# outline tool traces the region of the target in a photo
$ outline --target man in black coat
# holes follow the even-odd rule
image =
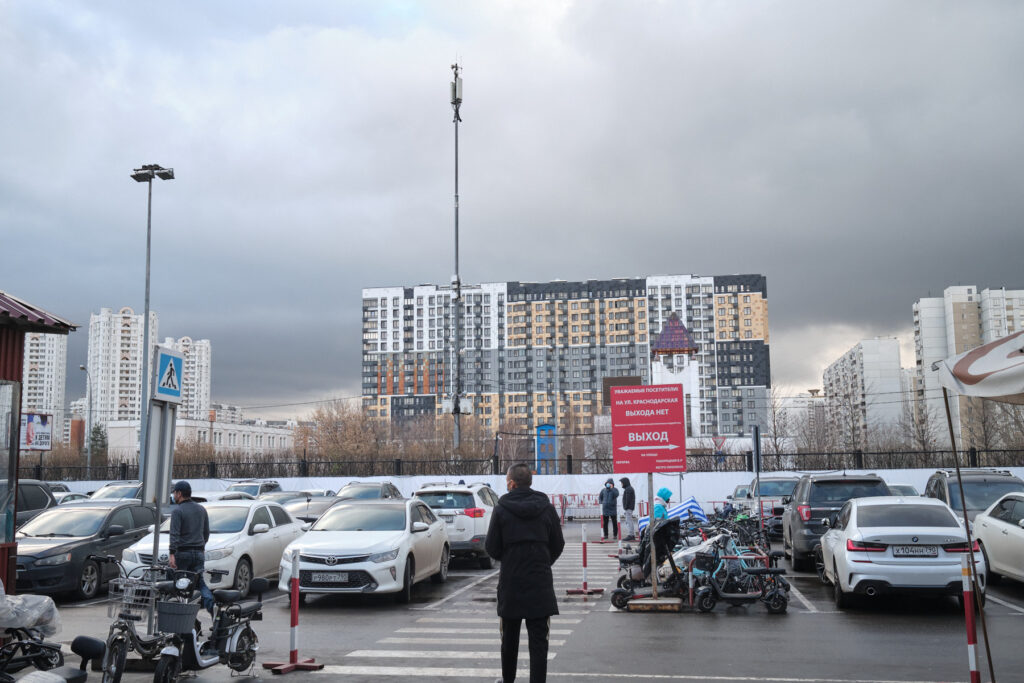
[[[528,465],[520,463],[509,468],[506,476],[508,493],[501,497],[492,515],[486,539],[486,551],[492,558],[501,562],[497,596],[497,613],[500,618],[502,678],[497,683],[512,683],[516,676],[521,626],[524,619],[528,633],[530,660],[530,683],[543,683],[546,679],[550,617],[559,613],[553,585],[552,566],[564,549],[564,541],[557,513],[545,494],[531,489],[532,474]]]
[[[630,480],[626,477],[619,479],[622,486],[622,505],[624,513],[623,532],[623,540],[635,541],[636,533],[636,521],[634,517],[635,501],[635,491],[631,485]]]

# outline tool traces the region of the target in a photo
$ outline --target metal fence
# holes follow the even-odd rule
[[[294,460],[278,462],[235,462],[175,463],[172,475],[174,479],[245,479],[309,477],[429,476],[482,475],[503,473],[512,462],[493,457],[482,459],[425,460],[404,460],[400,458],[383,458],[370,461],[324,460]],[[947,451],[907,451],[762,454],[760,470],[765,471],[804,471],[808,470],[945,468],[954,466],[954,452]],[[133,480],[139,477],[138,466],[132,462],[92,467],[88,473],[84,466],[65,466],[25,465],[19,468],[19,477],[56,481],[92,480],[97,481]],[[687,471],[694,472],[754,471],[753,457],[750,453],[721,455],[688,454]],[[970,449],[960,454],[960,466],[981,467],[1024,467],[1024,450],[984,450]],[[613,472],[613,460],[609,458],[576,458],[569,454],[559,459],[556,472],[566,474],[609,474]]]

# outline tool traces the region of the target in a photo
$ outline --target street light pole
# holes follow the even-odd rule
[[[156,164],[149,164],[133,170],[131,177],[138,182],[148,182],[147,221],[145,292],[145,299],[143,321],[142,376],[140,416],[139,472],[141,478],[145,465],[148,424],[149,360],[150,271],[151,237],[152,182],[155,176],[165,180],[174,180],[174,170],[164,168]]]
[[[92,419],[92,395],[93,397],[91,374],[85,365],[80,365],[80,370],[86,371],[88,383],[88,414],[87,421],[88,427],[86,431],[86,453],[87,457],[86,474],[86,479],[89,480],[91,476],[91,441]]]
[[[461,67],[456,63],[451,66],[454,78],[451,84],[451,102],[454,112],[454,149],[455,153],[454,176],[454,274],[452,278],[454,339],[453,408],[454,427],[453,432],[453,450],[458,451],[461,441],[460,427],[461,399],[461,286],[459,271],[459,205],[458,182],[458,125],[461,120],[460,111],[462,100],[462,79],[460,75]]]

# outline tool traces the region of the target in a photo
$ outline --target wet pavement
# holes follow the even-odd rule
[[[680,614],[625,613],[611,608],[608,596],[617,576],[616,545],[588,543],[588,584],[606,588],[605,596],[570,596],[565,591],[582,585],[582,554],[578,522],[566,526],[567,547],[554,569],[561,614],[552,620],[549,680],[619,681],[628,680],[735,681],[809,683],[813,681],[967,681],[967,650],[963,615],[954,599],[881,598],[863,601],[844,611],[834,609],[830,589],[811,574],[790,575],[794,590],[787,614],[770,615],[760,603],[737,607],[720,604],[707,615],[686,609]],[[326,665],[323,672],[287,674],[292,681],[326,680],[380,682],[394,677],[444,681],[493,681],[500,675],[498,629],[494,603],[498,570],[480,570],[475,564],[454,562],[447,584],[418,583],[411,605],[397,605],[390,596],[311,596],[300,612],[300,658],[312,657]],[[1005,580],[989,589],[986,617],[998,681],[1024,681],[1024,584]],[[262,644],[258,662],[288,660],[289,612],[285,596],[276,592],[265,596],[264,621],[253,624]],[[64,628],[57,639],[68,643],[79,633],[104,638],[109,621],[105,602],[60,604]],[[237,680],[226,667],[215,667],[198,675],[200,682]],[[123,680],[131,683],[151,680],[151,674],[127,673]],[[520,681],[528,680],[524,632]],[[589,537],[595,537],[596,524],[589,524]],[[986,672],[983,647],[978,656]],[[260,670],[260,678],[277,677]]]

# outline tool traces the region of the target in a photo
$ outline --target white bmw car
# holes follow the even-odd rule
[[[247,594],[252,579],[256,577],[272,577],[276,575],[281,554],[286,546],[303,533],[301,523],[295,520],[278,504],[272,502],[251,500],[225,500],[201,504],[206,508],[210,523],[210,537],[206,545],[205,580],[210,589],[233,588]],[[123,552],[122,561],[127,572],[152,562],[153,536],[151,532]],[[158,559],[161,564],[166,563],[168,558],[170,519],[166,519],[162,525]],[[212,576],[210,570],[223,570],[229,573],[225,576]]]
[[[961,559],[968,550],[965,530],[962,523],[944,502],[932,498],[890,496],[852,499],[843,506],[834,522],[827,520],[829,528],[821,540],[825,580],[832,584],[836,607],[843,608],[849,606],[852,594],[871,596],[895,593],[926,593],[962,596]],[[975,540],[974,553],[983,602],[986,571],[984,561]]]
[[[289,591],[293,552],[299,555],[299,584],[300,600],[311,593],[395,593],[399,602],[409,602],[414,584],[428,578],[438,583],[446,582],[451,551],[445,523],[439,519],[424,502],[418,499],[379,499],[338,503],[322,514],[304,536],[293,542],[280,557],[281,562],[279,588]]]

